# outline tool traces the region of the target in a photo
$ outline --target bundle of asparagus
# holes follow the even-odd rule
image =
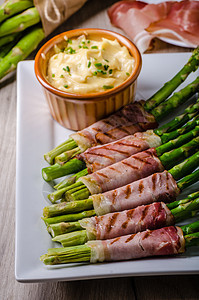
[[[187,77],[190,73],[197,70],[199,63],[199,47],[193,51],[192,55],[188,61],[179,72],[156,93],[145,102],[140,101],[133,104],[128,105],[118,112],[103,120],[99,121],[85,129],[71,135],[69,139],[50,151],[44,155],[45,160],[51,164],[55,163],[55,158],[61,154],[62,154],[61,161],[65,161],[76,155],[97,144],[105,144],[112,141],[117,140],[125,136],[149,129],[153,129],[162,118],[175,109],[198,91],[198,78],[179,93],[175,94],[165,103],[164,102],[172,93]],[[43,174],[45,180],[51,180],[49,179]],[[57,168],[58,164],[56,164]]]
[[[1,48],[0,55],[0,79],[4,77],[8,73],[15,69],[19,61],[24,60],[39,44],[44,38],[44,32],[40,23],[40,17],[38,12],[36,8],[31,0],[9,0],[4,3],[0,8],[0,44]]]
[[[152,203],[158,201],[170,202],[175,200],[179,193],[189,186],[198,181],[199,177],[199,169],[192,173],[193,170],[199,166],[199,151],[190,157],[174,167],[167,172],[167,171],[160,173],[153,174],[143,179],[134,182],[127,185],[111,191],[97,195],[93,195],[88,199],[71,202],[63,202],[45,207],[43,211],[43,219],[46,225],[54,224],[64,222],[76,221],[80,218],[86,218],[88,213],[90,217],[95,214],[102,215],[107,213],[120,211],[134,208],[138,206]]]

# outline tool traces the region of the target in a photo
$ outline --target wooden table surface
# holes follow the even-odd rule
[[[0,300],[11,299],[18,300],[35,299],[39,300],[44,299],[55,299],[60,300],[65,299],[69,300],[84,299],[138,299],[142,300],[147,299],[199,299],[199,275],[192,275],[140,277],[91,280],[68,282],[18,283],[15,279],[14,273],[15,239],[15,189],[16,137],[16,112],[17,102],[16,95],[17,91],[16,84],[16,74],[14,73],[0,81],[0,160],[1,164],[0,171],[0,226],[1,230],[0,239]],[[71,17],[49,37],[51,37],[63,31],[75,28],[86,27],[96,27],[109,29],[121,32],[110,24],[106,11],[108,6],[117,1],[105,1],[91,0],[86,3],[83,8]],[[191,49],[176,47],[157,40],[155,40],[155,48],[150,52],[177,52],[190,51]],[[35,52],[28,59],[34,59]],[[0,0],[0,3],[4,1]]]

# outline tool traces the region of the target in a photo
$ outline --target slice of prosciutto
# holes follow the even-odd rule
[[[114,4],[109,8],[108,13],[111,23],[116,26],[124,30],[124,31],[134,42],[138,47],[141,52],[143,52],[150,48],[151,42],[154,37],[159,37],[172,38],[175,40],[180,40],[190,47],[196,47],[198,44],[198,39],[199,21],[198,17],[199,13],[199,2],[186,0],[178,2],[179,1],[167,1],[155,4],[150,4],[140,1],[133,0],[131,1],[120,1]]]
[[[101,139],[97,140],[96,138],[97,134],[109,132],[117,127],[118,134],[114,134],[114,140],[117,140],[121,138],[120,132],[120,128],[124,127],[124,124],[131,129],[127,130],[121,129],[124,135],[122,137],[140,131],[144,131],[148,129],[152,129],[157,127],[157,123],[154,116],[144,110],[143,103],[145,101],[138,101],[140,102],[135,102],[125,106],[120,110],[106,118],[97,122],[86,128],[70,135],[71,138],[74,139],[77,144],[82,152],[89,148],[98,144],[99,143],[104,144],[105,142]]]
[[[153,147],[157,147],[161,145],[161,141],[160,137],[153,132],[153,130],[149,130],[145,132],[139,132],[129,136],[123,138],[117,141],[113,142],[103,145],[99,145],[88,149],[83,153],[82,153],[76,157],[85,162],[89,173],[92,173],[122,160],[132,155],[145,150]]]
[[[88,189],[90,191],[91,195],[101,193],[118,188],[119,187],[126,185],[135,181],[148,176],[156,172],[163,172],[164,168],[161,162],[157,156],[155,148],[150,148],[150,149],[140,152],[112,165],[106,167],[100,170],[86,176],[84,176],[78,179],[77,182],[79,181],[83,182]]]
[[[173,177],[169,172],[165,171],[164,172],[152,174],[152,175],[116,189],[101,194],[97,194],[90,196],[93,201],[94,210],[98,216],[106,214],[112,212],[116,212],[135,208],[139,206],[161,201],[167,203],[174,201],[180,192],[176,182]]]
[[[191,47],[197,47],[199,44],[199,1],[190,1],[186,1],[174,2],[166,18],[164,18],[150,24],[146,31],[153,35],[157,37],[161,37],[168,38],[175,40],[180,41],[187,45]]]
[[[127,210],[120,212],[110,213],[103,216],[97,216],[89,218],[84,219],[79,221],[81,226],[86,229],[88,238],[90,240],[96,239],[98,240],[111,239],[116,237],[139,232],[149,229],[151,230],[156,229],[174,224],[174,217],[171,212],[167,207],[165,203],[161,202],[157,202],[149,205],[143,205],[131,210]]]
[[[185,240],[181,228],[176,226],[171,226],[153,230],[148,230],[134,234],[127,235],[119,237],[113,239],[90,241],[85,244],[91,248],[91,257],[90,262],[93,263],[107,261],[115,261],[136,259],[141,258],[153,256],[173,255],[185,252]]]

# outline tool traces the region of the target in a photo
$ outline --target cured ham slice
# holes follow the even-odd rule
[[[81,226],[86,229],[88,238],[90,240],[95,239],[100,240],[107,239],[111,239],[115,237],[136,233],[148,229],[152,230],[174,224],[174,218],[171,212],[167,207],[165,203],[161,202],[157,202],[145,206],[143,205],[131,210],[127,210],[120,212],[110,213],[103,216],[97,216],[89,218],[84,219],[79,221]]]
[[[197,47],[199,44],[199,1],[181,1],[173,4],[166,18],[160,20],[156,22],[151,23],[149,27],[147,28],[147,32],[151,33],[157,37],[162,37],[169,38],[180,41],[191,47]]]
[[[154,37],[161,37],[172,38],[175,40],[181,40],[191,47],[196,47],[198,44],[199,16],[199,1],[193,1],[185,0],[183,1],[167,1],[155,4],[149,4],[139,1],[120,1],[111,6],[108,12],[109,17],[112,24],[124,30],[124,31],[134,42],[142,53],[150,47],[151,42]]]
[[[139,206],[161,201],[168,203],[174,201],[180,192],[179,188],[177,186],[176,182],[170,173],[166,171],[160,173],[156,173],[144,178],[121,187],[114,190],[111,190],[101,194],[92,195],[90,198],[92,198],[95,211],[97,215],[103,215],[112,212],[116,212],[129,209],[135,208]]]
[[[100,146],[93,147],[88,149],[83,153],[77,156],[77,158],[84,161],[89,172],[90,173],[97,171],[103,168],[120,161],[132,155],[145,150],[153,147],[157,147],[161,145],[161,141],[160,137],[155,134],[153,130],[149,130],[145,132],[139,132],[129,136],[123,138],[117,141]]]
[[[114,114],[110,115],[109,117],[99,121],[84,129],[76,133],[71,134],[71,138],[75,140],[82,152],[98,143],[95,136],[99,133],[104,133],[114,129],[115,128],[119,129],[124,123],[128,127],[132,126],[133,130],[124,132],[124,130],[121,131],[125,134],[124,136],[140,131],[143,131],[149,128],[151,129],[156,128],[158,124],[155,120],[154,116],[144,110],[143,105],[143,101],[140,101],[127,105],[120,110]],[[114,136],[115,140],[122,138],[119,136]]]
[[[90,261],[93,263],[107,261],[114,261],[135,259],[147,257],[152,256],[173,255],[185,252],[185,242],[182,231],[180,227],[168,226],[170,227],[166,227],[154,230],[148,230],[134,234],[118,237],[113,239],[103,240],[90,241],[86,243],[91,249],[91,257]]]
[[[157,156],[155,148],[152,148],[145,151],[140,152],[130,157],[112,165],[88,175],[80,178],[77,180],[83,182],[86,187],[87,187],[91,194],[96,194],[105,192],[123,186],[140,179],[148,176],[156,172],[160,172],[164,170],[164,168],[161,162]]]

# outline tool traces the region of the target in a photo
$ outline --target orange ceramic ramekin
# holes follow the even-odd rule
[[[43,45],[36,55],[35,62],[35,73],[38,80],[43,87],[52,117],[58,122],[65,127],[74,130],[80,130],[103,118],[108,115],[113,113],[125,105],[133,101],[136,90],[136,81],[141,69],[142,62],[140,53],[136,46],[127,38],[115,32],[102,29],[96,29],[89,28],[85,29],[78,29],[65,32],[56,36]],[[55,54],[55,44],[62,48],[66,43],[66,37],[70,39],[84,34],[89,39],[96,39],[98,40],[103,37],[112,40],[117,39],[120,44],[126,46],[135,60],[135,64],[133,72],[128,78],[128,79],[121,84],[110,90],[97,93],[87,94],[78,94],[65,92],[55,88],[46,80],[48,61],[50,57]]]

